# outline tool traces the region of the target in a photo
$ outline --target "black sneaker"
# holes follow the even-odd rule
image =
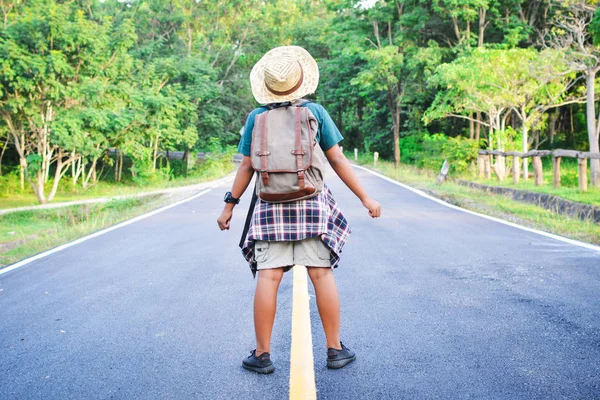
[[[266,352],[263,353],[258,357],[255,356],[257,350],[252,350],[251,355],[247,358],[243,360],[242,365],[245,369],[256,372],[262,374],[268,374],[273,373],[275,369],[273,364],[270,358],[270,354]]]
[[[356,360],[356,353],[349,349],[340,342],[342,349],[340,350],[333,348],[329,348],[327,354],[327,368],[332,369],[337,369],[342,368],[348,364]]]

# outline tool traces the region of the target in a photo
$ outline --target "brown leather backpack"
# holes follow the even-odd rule
[[[325,155],[316,140],[318,122],[310,110],[306,107],[301,107],[302,103],[287,103],[287,105],[271,109],[256,116],[252,137],[251,150],[251,157],[252,165],[257,174],[256,194],[262,201],[274,203],[291,202],[316,196],[323,188],[323,172],[325,164]]]

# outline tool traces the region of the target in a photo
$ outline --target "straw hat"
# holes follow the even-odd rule
[[[250,79],[253,95],[260,104],[274,103],[294,100],[315,92],[318,85],[319,75],[318,65],[314,59],[304,48],[297,46],[282,46],[270,50],[256,63],[250,74]]]

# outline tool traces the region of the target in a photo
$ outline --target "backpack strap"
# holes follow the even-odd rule
[[[275,109],[283,107],[291,107],[289,106],[299,107],[303,106],[308,103],[309,103],[313,102],[310,100],[302,99],[298,99],[293,103],[290,101],[283,102],[277,103],[270,103],[263,105],[259,106],[259,108],[265,108],[269,111]]]
[[[267,149],[267,124],[268,112],[259,116],[261,119],[262,125],[261,146],[261,150],[259,154],[261,158],[261,177],[265,186],[269,186],[269,176],[267,170],[267,156],[270,154]]]
[[[303,106],[308,103],[310,103],[313,101],[304,99],[299,99],[292,105],[298,107],[299,107]]]
[[[303,158],[306,153],[306,151],[302,149],[302,143],[301,139],[302,129],[302,108],[298,107],[296,109],[295,141],[295,148],[292,152],[296,157],[296,163],[298,178],[299,189],[305,189],[305,180],[303,164]]]

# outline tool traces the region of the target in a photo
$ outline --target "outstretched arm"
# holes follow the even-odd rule
[[[251,163],[251,158],[247,156],[244,156],[236,174],[231,191],[234,198],[240,198],[246,190],[253,176],[254,172]],[[217,220],[220,230],[230,229],[230,222],[235,204],[230,203],[226,203],[222,212]]]
[[[381,206],[377,201],[369,197],[367,193],[356,176],[349,162],[341,151],[340,147],[336,144],[327,150],[325,154],[332,168],[349,189],[359,198],[362,203],[369,211],[369,215],[374,218],[381,216]]]

